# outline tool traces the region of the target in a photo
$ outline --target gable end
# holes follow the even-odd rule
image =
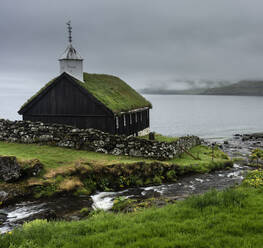
[[[65,79],[69,82],[81,92],[85,95],[89,97],[90,100],[98,105],[103,109],[110,115],[112,116],[113,112],[109,109],[84,88],[74,80],[71,76],[66,73],[62,73],[60,76],[54,79],[47,84],[30,99],[24,104],[18,112],[21,116],[22,115],[29,111],[33,106],[37,104],[37,102],[41,100],[46,94],[62,80]]]

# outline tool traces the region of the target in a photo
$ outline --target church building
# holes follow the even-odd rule
[[[114,134],[137,135],[149,130],[149,112],[152,107],[151,103],[122,80],[114,76],[103,74],[99,74],[83,73],[83,59],[73,47],[71,33],[72,29],[68,21],[69,41],[68,46],[59,60],[60,68],[60,75],[56,77],[49,82],[26,102],[17,113],[23,116],[23,120],[38,121],[46,123],[56,123],[70,125],[79,128],[93,128]]]

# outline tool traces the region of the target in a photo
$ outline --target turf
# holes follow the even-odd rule
[[[118,156],[100,153],[63,148],[51,146],[32,144],[9,143],[0,141],[0,155],[4,155],[15,156],[19,159],[23,160],[38,159],[44,164],[46,168],[54,168],[62,166],[67,166],[74,165],[77,161],[81,161],[100,164],[101,165],[106,165],[120,163],[126,164],[130,163],[141,162],[153,162],[154,160],[145,158],[125,156]],[[196,160],[189,155],[188,154],[184,154],[179,158],[174,159],[166,161],[162,161],[162,163],[175,164],[185,166],[195,166],[199,170],[207,170],[211,166],[212,160],[212,152],[211,148],[204,146],[198,146],[191,149],[190,153],[197,157],[201,160]],[[218,149],[216,149],[214,153],[214,162],[224,162],[228,160],[228,158],[223,152]]]
[[[34,159],[38,159],[44,164],[46,168],[54,168],[62,166],[74,165],[76,161],[84,161],[98,163],[103,164],[126,163],[132,163],[140,161],[152,161],[142,158],[138,158],[126,156],[121,156],[109,155],[102,153],[98,153],[94,152],[77,150],[43,145],[31,144],[24,144],[14,143],[0,142],[0,155],[16,156],[18,159],[27,160]]]
[[[115,113],[123,112],[131,110],[140,108],[147,107],[151,108],[152,106],[150,102],[149,102],[142,96],[138,93],[122,80],[119,78],[114,76],[102,74],[94,74],[84,73],[84,80],[85,84],[81,83],[81,85],[91,93],[101,102]]]
[[[159,248],[185,247],[190,248],[203,248],[207,247],[220,248],[262,247],[263,239],[263,197],[262,190],[242,187],[238,189],[232,189],[221,192],[213,191],[208,193],[203,196],[194,197],[182,202],[178,202],[159,209],[155,208],[146,209],[131,214],[95,213],[88,220],[67,222],[62,221],[58,222],[48,222],[44,220],[38,220],[25,224],[21,230],[16,230],[10,233],[0,237],[0,248],[23,248],[27,247],[34,248],[38,247],[53,248],[58,247],[69,248],[99,247],[116,248],[120,247],[133,248],[137,247],[146,248],[154,247]]]
[[[199,158],[199,160],[197,160],[192,157],[188,154],[187,153],[183,153],[179,158],[175,158],[169,161],[169,163],[174,163],[180,165],[187,165],[200,164],[204,164],[212,161],[212,150],[211,148],[206,146],[201,145],[199,146],[193,147],[190,151],[191,154],[195,156],[193,157]],[[226,154],[222,152],[219,148],[215,148],[213,154],[213,160],[214,162],[218,162],[222,160],[228,160],[229,158]]]

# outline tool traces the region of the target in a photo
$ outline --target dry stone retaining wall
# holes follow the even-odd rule
[[[0,119],[0,140],[4,141],[22,143],[35,143],[51,145],[62,147],[100,152],[108,154],[119,155],[125,155],[150,158],[162,160],[171,159],[180,155],[184,150],[188,150],[195,146],[200,144],[201,140],[196,136],[190,136],[182,137],[176,141],[171,143],[153,141],[131,137],[113,135],[94,129],[78,129],[71,126],[56,124],[45,124],[41,122],[19,121],[12,121]]]

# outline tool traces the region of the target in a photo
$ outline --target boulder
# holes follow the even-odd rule
[[[5,201],[8,196],[8,193],[4,191],[0,191],[0,206],[1,204],[1,203]]]
[[[16,157],[12,156],[0,156],[0,180],[2,180],[5,182],[11,182],[16,181],[20,178],[21,174],[21,168],[16,159]]]
[[[35,160],[31,160],[26,162],[22,165],[22,173],[24,177],[31,177],[39,175],[43,168],[43,166],[38,159],[33,159]]]
[[[6,221],[7,219],[7,215],[4,211],[0,210],[0,225]]]

